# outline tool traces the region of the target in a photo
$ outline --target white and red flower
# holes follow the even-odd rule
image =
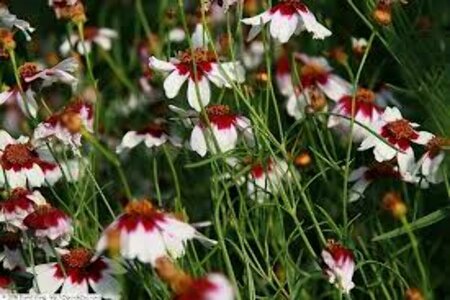
[[[428,141],[426,145],[426,151],[422,157],[419,161],[421,175],[425,177],[426,181],[430,183],[435,184],[442,182],[444,180],[444,176],[441,171],[440,167],[445,157],[444,147],[450,147],[450,140],[440,137],[432,135]]]
[[[355,182],[353,186],[350,189],[349,197],[349,201],[352,202],[356,201],[363,195],[365,191],[372,182],[379,180],[391,179],[396,180],[402,180],[410,183],[412,177],[402,175],[399,171],[398,167],[394,163],[390,161],[386,161],[384,162],[376,162],[368,166],[363,166],[356,169],[350,174],[349,178],[349,182]]]
[[[17,28],[18,29],[23,33],[28,41],[32,40],[30,34],[34,32],[35,30],[28,22],[17,18],[17,16],[11,13],[6,6],[1,3],[0,4],[0,23],[1,27],[5,27],[9,29]]]
[[[80,248],[71,250],[65,250],[61,256],[61,264],[57,263],[48,263],[35,266],[29,268],[28,272],[35,274],[34,283],[35,284],[34,291],[45,294],[52,294],[57,293],[59,289],[61,294],[69,294],[73,296],[77,295],[84,296],[90,293],[90,289],[103,298],[108,299],[118,299],[120,292],[120,285],[114,277],[118,270],[108,258],[101,256],[96,258],[91,251],[87,249]]]
[[[68,145],[74,148],[79,148],[81,145],[82,130],[85,130],[89,132],[93,132],[93,108],[91,104],[80,100],[77,100],[72,102],[61,111],[54,114],[45,121],[38,125],[34,132],[33,139],[38,142],[42,140],[57,139],[65,145]]]
[[[147,148],[152,148],[161,146],[167,142],[171,142],[175,146],[179,147],[181,144],[178,138],[171,136],[166,125],[158,120],[153,121],[147,127],[141,130],[137,131],[130,131],[125,134],[119,146],[117,147],[116,152],[119,153],[123,152],[126,149],[131,149],[135,147],[141,143],[144,143]]]
[[[250,121],[245,117],[232,113],[230,109],[227,105],[211,105],[205,108],[211,128],[211,133],[208,127],[208,121],[200,118],[198,123],[195,126],[191,134],[190,143],[191,148],[201,156],[205,156],[208,150],[213,153],[219,152],[226,152],[235,148],[238,142],[239,136],[241,132],[251,145],[253,141],[253,135]],[[217,141],[217,147],[215,144]]]
[[[303,64],[300,70],[300,86],[304,89],[314,86],[318,88],[330,99],[334,101],[338,101],[345,96],[351,94],[351,85],[346,81],[344,79],[333,73],[333,69],[324,57],[312,57],[302,53],[298,53],[295,58],[299,60]]]
[[[35,147],[30,144],[27,137],[21,137],[16,140],[9,135],[6,131],[0,131],[0,186],[4,186],[7,184],[10,188],[25,187],[39,187],[47,184],[52,185],[61,178],[61,171],[57,164],[42,158]]]
[[[60,82],[73,85],[77,83],[77,79],[75,75],[78,68],[78,61],[74,58],[69,58],[52,67],[45,69],[34,63],[26,63],[18,69],[20,81],[20,86],[19,83],[12,87],[0,93],[0,105],[6,102],[17,102],[23,113],[28,116],[36,117],[37,113],[38,107],[35,97],[35,93],[32,88],[32,84],[39,82],[42,87],[49,86],[56,82]],[[20,87],[22,88],[23,96],[21,92]]]
[[[347,295],[355,286],[352,280],[355,269],[355,262],[353,252],[341,245],[333,241],[329,241],[326,248],[322,251],[321,255],[325,265],[324,271],[326,274],[330,283],[333,284],[340,290]]]
[[[192,279],[184,286],[181,292],[176,295],[175,299],[180,300],[233,300],[235,297],[234,289],[229,282],[223,275],[215,273],[211,273],[204,277]]]
[[[382,109],[375,104],[375,99],[376,95],[372,91],[360,88],[354,97],[351,95],[347,95],[340,99],[332,111],[333,115],[331,115],[328,121],[328,127],[336,129],[341,134],[347,136],[351,135],[354,142],[361,142],[372,133],[364,127],[372,128],[375,122],[378,121],[382,113]],[[355,121],[353,126],[353,130],[351,133],[351,120],[353,117]]]
[[[204,241],[210,241],[195,230],[195,228],[186,223],[178,220],[172,216],[157,209],[148,200],[132,201],[127,206],[124,213],[118,217],[115,221],[106,228],[97,245],[97,252],[100,253],[110,248],[111,243],[111,239],[117,240],[121,255],[126,259],[137,259],[142,262],[154,265],[159,257],[168,257],[177,258],[184,255],[187,241],[194,239],[198,239]]]
[[[250,164],[251,166],[249,173],[241,182],[246,182],[247,186],[247,194],[261,204],[270,194],[275,195],[280,191],[283,181],[289,181],[291,177],[288,168],[287,162],[278,158],[269,158],[263,162],[259,161],[247,162],[246,160],[241,167]],[[235,161],[229,160],[228,163],[233,166],[237,164]]]
[[[92,50],[93,44],[95,44],[104,50],[107,51],[111,50],[112,46],[112,41],[118,37],[118,34],[115,30],[107,28],[85,27],[83,35],[84,35],[84,44],[83,42],[78,34],[73,34],[67,39],[63,43],[60,47],[60,52],[64,55],[69,54],[72,46],[79,54],[83,55],[87,54],[84,52],[90,53]]]
[[[20,234],[11,232],[8,232],[0,234],[0,246],[2,247],[2,251],[0,253],[0,260],[4,269],[11,270],[23,270],[26,265],[22,253],[22,242]]]
[[[184,83],[188,81],[187,97],[190,106],[196,110],[199,111],[210,102],[211,94],[210,81],[219,88],[232,88],[231,82],[236,82],[241,83],[244,81],[245,71],[239,62],[230,62],[224,63],[220,62],[217,56],[206,48],[204,38],[203,29],[197,26],[192,38],[194,49],[185,51],[179,53],[178,58],[173,58],[168,62],[160,60],[152,56],[149,60],[149,64],[150,68],[160,71],[171,73],[166,78],[164,82],[164,89],[167,98],[172,99],[176,97]]]
[[[316,87],[313,86],[305,89],[295,88],[295,92],[289,97],[286,103],[286,108],[288,115],[298,120],[303,119],[308,113],[325,112],[328,110],[328,105],[327,100],[323,92]]]
[[[270,27],[271,36],[281,43],[286,43],[293,34],[299,34],[305,30],[313,34],[313,39],[323,39],[331,35],[331,31],[318,22],[315,16],[301,0],[281,0],[280,2],[265,12],[256,16],[242,20],[243,23],[252,26],[248,39],[250,40],[260,33],[265,23],[271,22]]]
[[[4,201],[0,203],[0,222],[7,224],[6,228],[11,231],[15,231],[18,229],[23,230],[27,229],[23,223],[23,219],[35,210],[37,205],[41,205],[46,203],[46,201],[40,193],[39,191],[35,191],[31,192],[23,188],[17,188],[12,191],[10,197]]]
[[[410,122],[402,117],[400,111],[396,108],[387,107],[381,117],[374,125],[374,130],[381,138],[374,135],[370,135],[363,140],[358,150],[362,151],[373,148],[374,157],[378,162],[387,161],[397,158],[399,169],[402,174],[411,172],[415,163],[415,156],[411,144],[413,143],[422,145],[426,145],[432,136],[431,132],[417,131],[418,124]]]
[[[70,241],[73,230],[70,217],[65,213],[63,211],[48,204],[44,204],[39,206],[23,220],[23,223],[27,229],[31,231],[38,242],[40,244],[45,248],[47,245],[47,239],[51,240],[57,245],[62,247],[68,245],[69,241]]]

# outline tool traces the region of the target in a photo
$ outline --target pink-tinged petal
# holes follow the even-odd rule
[[[300,120],[304,118],[305,116],[305,109],[308,105],[306,91],[297,95],[295,93],[290,96],[286,104],[286,107],[288,115],[296,119],[296,120]]]
[[[329,64],[326,58],[319,56],[310,56],[304,53],[295,53],[294,55],[295,59],[296,59],[300,60],[303,64],[308,65],[315,65],[320,66],[320,68],[327,72],[329,72],[333,70]]]
[[[27,187],[27,180],[26,171],[21,169],[17,171],[13,170],[15,169],[9,169],[11,170],[6,170],[6,177],[10,188],[25,187]]]
[[[399,170],[401,174],[407,173],[411,173],[415,166],[415,156],[412,148],[410,146],[408,149],[404,150],[404,153],[400,152],[398,152],[397,157],[398,164],[399,166]]]
[[[11,137],[9,133],[4,130],[0,130],[0,150],[4,150],[5,149],[7,145],[11,144],[15,144],[16,143],[14,139]]]
[[[327,266],[327,267],[331,269],[335,268],[335,261],[331,254],[327,251],[322,249],[321,256],[324,262]]]
[[[398,152],[398,151],[393,148],[385,143],[381,141],[377,141],[377,143],[374,149],[374,153],[375,159],[379,162],[388,161],[394,158]]]
[[[62,287],[61,294],[72,295],[87,295],[88,293],[88,285],[87,280],[84,280],[79,283],[77,282],[73,282],[71,277],[69,275],[68,279],[67,277],[64,282]]]
[[[192,239],[196,236],[196,232],[195,228],[190,225],[171,218],[165,218],[164,222],[158,222],[158,226],[161,231],[167,251],[172,258],[176,258],[180,257],[184,255],[187,241]]]
[[[382,116],[382,119],[387,123],[388,123],[403,119],[402,115],[398,108],[394,107],[387,107],[384,112]]]
[[[61,286],[63,284],[64,278],[60,278],[55,276],[56,270],[56,263],[50,263],[48,264],[44,264],[35,266],[33,271],[33,267],[31,267],[27,270],[32,274],[36,274],[35,279],[35,283],[37,286],[37,290],[41,293],[54,294]]]
[[[170,72],[176,69],[175,65],[171,63],[157,59],[157,58],[153,56],[149,58],[149,67],[156,70],[161,71]]]
[[[144,140],[144,136],[140,134],[139,133],[138,135],[136,131],[130,131],[125,134],[120,144],[116,149],[116,152],[119,153],[123,152],[126,149],[131,149],[135,147],[139,144]]]
[[[332,33],[331,31],[326,28],[326,27],[319,23],[313,14],[308,10],[298,10],[298,12],[302,19],[304,26],[308,32],[312,33],[313,35],[313,39],[323,39],[331,35]]]
[[[214,274],[209,274],[207,277],[208,281],[212,283],[214,287],[214,288],[207,292],[206,295],[206,299],[213,300],[233,300],[235,297],[235,293],[233,288],[229,282],[223,275],[219,274],[216,274],[212,273]]]
[[[33,164],[33,167],[30,169],[26,171],[26,174],[29,186],[32,187],[41,187],[45,182],[45,177],[44,173],[40,167],[36,164]]]
[[[120,283],[112,276],[111,275],[103,274],[103,276],[99,279],[101,280],[95,281],[89,278],[89,284],[96,293],[102,295],[103,298],[108,299],[120,299],[120,295],[121,287]]]
[[[281,43],[286,43],[294,33],[297,28],[298,21],[298,17],[296,14],[290,15],[282,15],[278,10],[273,16],[270,26],[270,30],[271,36],[278,40]]]
[[[329,74],[327,80],[325,84],[318,83],[319,86],[322,90],[331,100],[338,101],[343,97],[350,94],[351,92],[351,85],[343,79],[338,76],[331,74]]]
[[[370,169],[368,167],[362,166],[364,167],[360,167],[354,170],[350,173],[348,181],[351,182],[353,182],[359,180],[359,179],[364,177],[365,173]]]
[[[201,127],[202,126],[196,125],[198,126],[195,126],[192,132],[190,140],[190,144],[191,148],[201,156],[205,156],[208,150],[208,149],[203,131]]]
[[[180,74],[179,70],[175,70],[166,78],[163,85],[164,87],[165,94],[167,98],[171,99],[175,98],[178,94],[182,86],[188,78],[189,77],[189,73],[184,74]]]
[[[188,89],[188,101],[191,107],[200,112],[202,108],[208,105],[210,101],[211,93],[210,86],[207,78],[204,75],[196,84],[193,79],[189,78]]]
[[[212,129],[213,133],[215,137],[219,148],[222,153],[224,153],[234,149],[236,147],[238,136],[237,131],[235,126],[231,126],[230,128],[223,129],[219,129],[215,126],[213,124]],[[214,140],[210,142],[213,144]]]
[[[413,140],[414,143],[422,145],[426,145],[429,141],[435,137],[433,134],[425,131],[421,131],[419,132],[418,133],[418,138]]]
[[[5,91],[1,93],[0,94],[0,105],[1,105],[6,102],[11,100],[14,96],[15,98],[16,91],[14,89],[10,89],[10,90]]]
[[[368,180],[363,177],[356,181],[355,183],[351,188],[349,194],[349,202],[353,202],[358,200],[362,195],[363,197],[364,192],[371,183],[372,182]]]

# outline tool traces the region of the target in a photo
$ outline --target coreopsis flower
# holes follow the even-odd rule
[[[167,98],[172,99],[176,97],[184,83],[188,81],[187,97],[189,105],[196,110],[199,111],[210,102],[211,94],[210,81],[219,88],[232,88],[231,82],[236,82],[241,83],[244,81],[245,71],[239,62],[228,62],[224,63],[220,62],[217,56],[206,48],[202,26],[199,24],[192,38],[192,41],[194,49],[178,53],[178,58],[173,58],[168,62],[160,60],[153,56],[149,60],[149,64],[150,68],[160,71],[171,73],[166,78],[164,82],[164,90]]]
[[[66,213],[59,209],[51,206],[50,204],[44,204],[38,206],[35,211],[28,215],[23,221],[23,223],[28,230],[32,232],[38,243],[44,249],[48,247],[48,240],[50,240],[57,245],[62,247],[67,246],[71,238],[73,231],[70,218]]]
[[[381,138],[372,134],[365,138],[361,144],[358,150],[362,151],[373,148],[373,152],[376,160],[380,162],[387,161],[397,158],[400,173],[406,173],[411,172],[415,162],[415,155],[410,143],[423,145],[427,144],[433,134],[423,131],[417,131],[416,129],[419,125],[411,122],[403,118],[399,110],[396,108],[387,107],[381,117],[373,126],[374,130]]]
[[[330,283],[334,285],[345,294],[349,294],[351,290],[355,287],[355,285],[352,280],[355,268],[355,262],[353,253],[351,251],[340,244],[333,241],[329,241],[326,247],[321,254],[323,260],[325,264],[324,271],[326,274]]]
[[[174,136],[170,135],[169,131],[166,125],[159,120],[155,120],[143,129],[138,131],[130,131],[125,134],[119,146],[117,147],[116,152],[119,153],[123,152],[126,149],[131,149],[142,143],[144,143],[147,148],[153,148],[161,146],[166,143],[169,142],[175,146],[179,147],[181,144],[178,138]]]
[[[328,110],[328,104],[324,94],[316,87],[313,86],[306,89],[295,88],[295,92],[289,97],[286,103],[286,108],[288,115],[298,120],[303,119],[306,115],[310,113],[325,112]]]
[[[45,184],[53,185],[61,176],[61,171],[57,164],[42,158],[35,147],[29,143],[29,139],[23,136],[16,140],[9,135],[6,131],[0,131],[0,186],[4,186],[7,184],[10,188],[25,187],[39,187]]]
[[[405,174],[402,175],[399,171],[398,167],[394,163],[390,161],[384,162],[375,162],[368,166],[363,166],[356,169],[350,174],[349,178],[349,182],[355,182],[351,188],[349,196],[349,201],[352,202],[357,200],[363,195],[365,191],[372,182],[379,180],[391,179],[396,180],[402,180],[408,182],[413,182],[412,177]]]
[[[83,32],[84,38],[84,44],[83,42],[78,34],[73,34],[67,39],[63,43],[60,47],[60,52],[64,55],[70,54],[72,45],[79,54],[84,55],[91,52],[94,44],[106,51],[111,50],[113,40],[117,38],[118,34],[115,30],[107,28],[85,27]]]
[[[350,135],[354,142],[360,143],[368,136],[372,134],[364,127],[372,128],[374,123],[379,120],[383,110],[375,104],[375,100],[376,96],[374,92],[366,89],[360,88],[357,92],[355,96],[351,95],[347,95],[340,99],[332,111],[333,115],[331,115],[328,121],[328,127],[333,128],[342,135]],[[351,121],[354,117],[353,131],[351,133]]]
[[[36,117],[37,113],[38,107],[35,97],[35,93],[32,88],[33,84],[38,83],[43,87],[49,86],[56,82],[60,82],[73,85],[78,81],[74,74],[78,68],[78,61],[74,58],[68,58],[55,66],[50,68],[44,69],[37,64],[33,63],[26,63],[19,67],[18,71],[21,82],[12,87],[7,90],[0,93],[0,105],[6,102],[17,102],[23,113],[28,116]]]
[[[245,159],[242,161],[232,158],[227,159],[228,164],[239,172],[250,166],[249,172],[241,178],[237,179],[238,184],[246,184],[247,194],[253,199],[260,203],[267,199],[269,195],[277,195],[281,190],[283,181],[289,181],[291,178],[287,162],[277,157],[273,157],[262,161],[261,160]],[[225,177],[232,178],[228,173]]]
[[[306,30],[312,34],[314,39],[323,39],[331,35],[331,31],[318,22],[315,16],[301,0],[281,0],[279,3],[263,13],[250,18],[246,18],[242,20],[243,23],[252,26],[248,39],[250,40],[260,33],[265,23],[271,22],[270,27],[271,36],[281,43],[285,43],[295,34],[297,35]]]
[[[250,121],[246,118],[237,114],[233,113],[227,105],[211,105],[206,108],[206,112],[211,128],[208,128],[208,121],[200,117],[191,134],[190,143],[191,148],[201,156],[205,156],[208,151],[215,153],[219,150],[221,152],[226,152],[235,148],[238,142],[239,134],[242,134],[251,145],[253,141],[253,134]]]
[[[424,176],[427,182],[435,184],[442,182],[444,179],[443,175],[440,169],[440,167],[445,157],[444,147],[450,147],[450,140],[440,137],[432,135],[427,142],[426,147],[426,151],[422,157],[419,161],[421,175]]]
[[[120,271],[108,258],[101,256],[94,256],[93,252],[87,249],[81,248],[71,249],[64,251],[60,258],[61,264],[56,262],[38,265],[29,268],[28,272],[35,274],[34,280],[35,290],[45,294],[53,294],[59,292],[61,294],[69,294],[73,296],[77,295],[84,296],[90,293],[91,289],[95,293],[106,299],[118,299],[120,292],[120,284],[113,276]]]
[[[11,270],[21,270],[25,268],[25,262],[22,253],[22,242],[21,237],[19,233],[8,232],[0,234],[0,245],[2,249],[0,253],[0,260],[4,269]]]
[[[25,36],[28,41],[32,39],[31,38],[30,34],[34,32],[35,30],[28,22],[17,18],[17,16],[11,13],[10,12],[6,6],[0,3],[0,23],[1,27],[5,27],[11,30],[15,28],[19,29]]]
[[[89,132],[93,132],[93,108],[90,103],[77,99],[69,104],[62,110],[52,115],[45,121],[38,125],[34,132],[33,139],[38,142],[42,140],[56,139],[66,145],[68,145],[75,149],[81,147],[82,130]]]
[[[118,217],[115,221],[106,228],[97,245],[97,252],[101,253],[109,248],[109,238],[115,235],[114,239],[119,241],[120,255],[126,259],[137,259],[142,262],[154,265],[158,258],[168,256],[173,258],[177,258],[184,255],[187,241],[194,239],[198,239],[202,241],[211,241],[199,233],[193,227],[188,224],[176,219],[172,215],[163,212],[154,207],[152,203],[146,200],[132,201],[125,207],[125,212]]]
[[[27,216],[34,211],[37,205],[41,205],[46,203],[45,199],[42,196],[39,191],[35,191],[31,192],[23,188],[15,188],[11,193],[9,198],[4,201],[0,203],[0,222],[7,224],[6,229],[12,231],[16,231],[17,229],[24,230],[26,229],[25,225],[22,223],[26,216]]]
[[[160,278],[169,285],[172,290],[174,295],[174,299],[181,300],[233,300],[235,293],[233,288],[227,279],[223,275],[216,273],[212,273],[200,278],[194,278],[176,267],[170,259],[166,258],[159,258],[156,263],[155,268]]]
[[[312,57],[302,53],[297,53],[296,58],[303,64],[300,70],[300,86],[304,89],[314,86],[320,89],[330,100],[338,101],[345,96],[351,94],[351,85],[341,77],[332,73],[333,69],[324,57]]]

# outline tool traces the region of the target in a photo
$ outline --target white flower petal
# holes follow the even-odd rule
[[[338,101],[343,97],[347,95],[351,94],[351,88],[350,84],[343,79],[336,75],[330,74],[328,77],[327,82],[324,84],[318,84],[321,89],[331,100]]]
[[[208,150],[208,149],[205,138],[204,133],[200,125],[196,125],[198,126],[195,126],[192,132],[190,140],[190,144],[191,148],[201,156],[205,156]]]
[[[304,26],[308,32],[312,33],[314,39],[323,39],[331,35],[331,31],[318,22],[314,15],[308,10],[306,11],[300,9],[298,12],[302,19]]]
[[[34,267],[34,271],[36,275],[35,279],[35,283],[38,288],[40,293],[44,293],[53,294],[60,288],[64,281],[64,278],[58,278],[54,276],[55,272],[56,272],[55,263],[46,264],[38,265]],[[27,271],[33,274],[33,269],[31,266]]]
[[[171,99],[175,98],[178,94],[181,88],[184,83],[188,78],[190,74],[188,73],[184,74],[180,74],[179,70],[175,70],[166,78],[163,85],[164,87],[165,94],[167,98]]]
[[[282,14],[278,11],[273,15],[270,26],[270,30],[271,36],[278,40],[281,43],[286,43],[294,33],[297,27],[298,22],[299,22],[297,14],[290,15],[286,15]]]
[[[120,153],[126,149],[131,149],[135,147],[144,140],[144,136],[140,134],[139,134],[135,131],[128,131],[124,136],[120,144],[116,149],[116,153]]]
[[[74,295],[87,295],[88,293],[88,285],[86,280],[83,280],[83,281],[79,283],[77,282],[73,282],[70,276],[69,277],[65,279],[61,292],[61,294]]]
[[[207,106],[210,102],[211,92],[209,83],[208,79],[204,76],[203,75],[201,79],[196,84],[193,79],[189,78],[188,89],[188,101],[191,107],[197,111],[201,111],[203,107]],[[198,88],[198,94],[197,90],[196,85]],[[200,96],[200,100],[199,97],[197,97]]]
[[[160,60],[153,56],[152,55],[149,59],[149,67],[156,70],[168,72],[175,70],[176,68],[174,64],[164,61]]]

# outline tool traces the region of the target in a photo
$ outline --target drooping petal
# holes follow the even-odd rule
[[[42,170],[37,164],[33,164],[32,168],[26,171],[26,174],[29,186],[32,187],[40,187],[44,184],[45,180],[45,176],[43,171]]]
[[[175,70],[166,78],[163,85],[164,87],[165,94],[167,98],[171,99],[175,98],[178,94],[182,86],[189,76],[189,73],[183,74],[182,74],[176,70]]]
[[[197,111],[201,111],[203,107],[207,106],[210,102],[211,92],[209,83],[208,79],[204,76],[196,82],[191,78],[189,79],[188,88],[188,101],[191,107]]]
[[[313,38],[316,39],[323,39],[331,35],[331,31],[318,22],[314,15],[308,10],[298,10],[298,12],[302,19],[305,29],[309,32],[313,34]]]
[[[168,72],[175,70],[176,68],[174,64],[161,60],[160,60],[153,56],[152,55],[149,59],[149,67],[156,70]]]
[[[272,16],[272,20],[270,26],[270,30],[271,36],[278,40],[280,43],[284,43],[288,42],[290,38],[294,33],[297,27],[298,21],[298,17],[296,14],[290,15],[283,15],[278,11]]]
[[[50,263],[48,264],[44,264],[35,266],[33,271],[33,267],[31,267],[27,270],[32,274],[36,274],[34,279],[38,289],[40,293],[54,294],[61,286],[63,284],[64,278],[55,277],[56,267],[55,269],[56,263]]]
[[[413,149],[410,147],[407,149],[403,151],[405,152],[398,152],[397,157],[399,167],[400,174],[409,173],[414,169],[415,163],[415,157]]]
[[[212,125],[212,130],[217,142],[220,151],[224,153],[233,149],[236,147],[238,137],[237,133],[236,128],[235,126],[231,126],[230,128],[222,129],[218,129],[216,126]],[[212,143],[215,141],[211,141]]]
[[[116,152],[119,153],[123,152],[126,149],[131,149],[135,147],[144,140],[144,136],[140,134],[139,134],[135,131],[130,131],[125,134],[120,144],[116,149]]]
[[[198,126],[195,126],[192,132],[190,140],[190,145],[192,149],[193,150],[198,153],[202,157],[206,155],[208,148],[206,142],[206,141],[203,130],[202,130],[201,126],[197,125]]]
[[[343,97],[347,95],[351,94],[351,85],[343,79],[338,76],[331,74],[328,77],[327,82],[324,84],[318,83],[319,86],[329,99],[336,101],[339,101]]]
[[[372,182],[364,178],[360,178],[359,180],[355,182],[355,183],[351,188],[349,194],[349,202],[352,202],[356,201],[362,196],[364,192],[371,183]]]

